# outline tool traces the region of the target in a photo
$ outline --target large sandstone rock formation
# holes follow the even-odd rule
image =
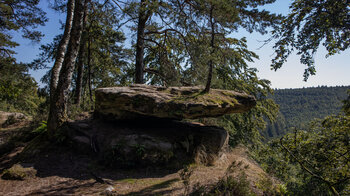
[[[96,113],[105,116],[112,116],[117,119],[134,119],[141,116],[175,119],[194,119],[204,117],[217,117],[225,114],[245,112],[252,108],[256,103],[255,97],[242,93],[225,90],[212,89],[209,94],[202,93],[203,89],[202,87],[161,87],[146,85],[132,85],[128,87],[117,87],[101,88],[96,90]]]
[[[125,166],[162,165],[182,167],[183,163],[195,162],[203,164],[213,164],[223,153],[228,146],[228,134],[225,129],[218,127],[178,121],[184,119],[194,119],[204,117],[217,117],[225,114],[245,112],[255,106],[256,102],[254,97],[246,94],[232,91],[213,89],[208,93],[203,93],[203,87],[161,87],[145,85],[132,85],[128,87],[117,87],[101,88],[96,90],[96,105],[94,119],[75,121],[68,123],[69,130],[71,137],[78,143],[78,147],[84,149],[91,149],[98,154],[99,159],[115,166]]]
[[[175,121],[173,120],[151,119],[135,121],[105,121],[102,119],[75,121],[68,123],[69,131],[73,139],[78,143],[77,147],[83,150],[93,151],[99,155],[98,158],[113,166],[120,167],[142,167],[146,165],[166,165],[170,167],[182,167],[184,163],[194,162],[207,165],[213,164],[221,155],[227,147],[228,141],[228,134],[226,130],[222,128],[213,126],[206,126],[201,124]]]

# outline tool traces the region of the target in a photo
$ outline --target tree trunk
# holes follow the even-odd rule
[[[135,83],[139,83],[140,84],[144,83],[143,77],[144,73],[143,74],[144,64],[144,43],[145,31],[146,23],[150,15],[146,13],[146,4],[145,0],[141,0],[140,4],[138,20],[137,36],[136,53],[135,75]]]
[[[84,31],[82,35],[81,42],[78,56],[77,69],[77,79],[76,83],[75,100],[75,105],[76,103],[79,107],[81,100],[82,89],[83,81],[83,71],[85,56],[85,51],[86,39],[87,33],[85,32],[84,34]],[[83,29],[84,30],[86,26],[88,13],[87,12],[87,7],[89,6],[85,6],[84,10]]]
[[[215,22],[213,16],[213,11],[214,7],[212,4],[210,11],[210,16],[211,34],[211,45],[210,45],[212,50],[211,53],[210,59],[208,65],[209,65],[208,76],[206,86],[204,91],[205,93],[209,93],[211,85],[212,77],[213,68],[213,64],[212,55],[213,55],[215,51],[215,47],[214,43],[215,39]]]
[[[92,79],[91,74],[92,76],[91,65],[91,42],[92,42],[91,38],[89,38],[88,47],[88,86],[89,92],[90,102],[93,103],[92,92],[92,81],[91,81]],[[91,106],[91,109],[93,109],[93,106]]]
[[[73,20],[75,1],[76,0],[68,0],[67,5],[67,15],[66,20],[64,33],[62,38],[57,49],[55,62],[53,67],[51,71],[50,88],[50,99],[51,101],[53,97],[56,90],[60,72],[64,58],[67,49],[68,41],[69,43],[70,36]]]
[[[74,71],[74,67],[78,52],[80,44],[80,42],[83,26],[84,7],[87,6],[85,0],[80,0],[75,2],[74,14],[73,21],[70,38],[66,54],[65,54],[63,63],[60,71],[59,78],[56,90],[50,104],[50,109],[48,123],[48,129],[49,137],[52,139],[57,130],[67,119],[67,105],[69,96],[69,89],[71,84],[72,76]]]
[[[82,43],[79,50],[77,65],[77,77],[75,93],[75,104],[80,105],[81,99],[81,95],[83,79],[83,72],[84,60],[85,47],[82,45],[86,45],[85,44],[84,38],[82,38]]]

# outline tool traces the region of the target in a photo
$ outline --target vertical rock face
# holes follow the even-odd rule
[[[96,90],[96,108],[95,113],[103,115],[110,115],[117,119],[133,119],[142,116],[175,119],[194,119],[204,117],[216,117],[232,113],[239,113],[247,111],[256,105],[256,101],[254,97],[246,94],[232,91],[213,89],[208,93],[202,93],[203,89],[202,87],[161,87],[146,85],[134,85],[127,87],[119,87],[101,88]]]
[[[224,151],[228,143],[228,134],[226,130],[222,128],[213,126],[206,126],[201,124],[182,122],[171,120],[154,119],[145,121],[105,121],[101,119],[96,119],[89,122],[76,121],[69,124],[70,129],[74,129],[78,133],[72,138],[81,145],[78,146],[88,149],[92,146],[94,151],[99,153],[101,158],[109,164],[122,167],[128,166],[133,167],[149,165],[164,165],[182,167],[184,163],[194,162],[202,164],[213,164],[216,160]]]

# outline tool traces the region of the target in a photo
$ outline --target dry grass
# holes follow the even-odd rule
[[[183,195],[185,191],[185,186],[180,177],[180,171],[165,171],[149,168],[128,171],[99,169],[93,165],[90,160],[85,157],[71,157],[73,154],[68,153],[59,155],[51,154],[46,155],[40,158],[34,163],[34,167],[38,172],[36,177],[18,181],[0,179],[0,195],[99,195],[104,192],[107,187],[111,186],[116,190],[115,195]],[[256,186],[261,176],[265,174],[263,170],[252,160],[247,156],[245,147],[239,146],[230,152],[223,155],[213,166],[209,167],[198,165],[191,167],[193,171],[189,179],[189,191],[197,186],[209,186],[216,183],[221,179],[228,174],[228,168],[234,164],[235,169],[230,175],[237,176],[243,171],[245,172],[251,188],[258,196],[263,194]],[[94,168],[94,172],[110,184],[102,184],[97,182],[89,173],[89,168]]]

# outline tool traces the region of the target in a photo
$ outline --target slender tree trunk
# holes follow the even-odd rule
[[[60,72],[56,91],[55,92],[50,104],[50,110],[48,122],[48,127],[49,137],[53,138],[54,135],[57,130],[67,119],[67,105],[69,96],[69,90],[71,83],[75,63],[78,53],[83,26],[84,7],[87,6],[86,1],[82,0],[77,0],[75,3],[73,22],[71,32],[70,38],[68,46]]]
[[[67,49],[68,41],[69,43],[70,36],[73,20],[74,10],[75,4],[75,0],[68,0],[67,5],[67,15],[66,20],[64,33],[62,38],[57,49],[55,62],[53,67],[51,71],[50,88],[50,99],[51,101],[56,90],[60,72],[64,58]]]
[[[141,84],[144,83],[143,77],[144,73],[143,74],[144,64],[144,43],[145,31],[146,23],[150,15],[146,13],[146,4],[145,0],[141,0],[140,4],[138,20],[137,38],[136,51],[136,55],[135,74],[135,83]]]
[[[90,102],[93,103],[92,92],[92,79],[91,74],[92,76],[91,67],[91,42],[92,42],[91,38],[89,38],[88,45],[88,84],[89,92]],[[93,109],[93,106],[91,106],[91,109]]]
[[[84,55],[85,51],[85,47],[83,46],[85,41],[82,41],[79,51],[77,65],[77,77],[75,93],[75,104],[80,105],[81,99],[82,84],[83,78],[83,74],[84,68],[83,70],[84,64],[84,59],[85,61]],[[84,38],[81,39],[84,40]]]
[[[75,100],[75,104],[80,105],[81,99],[82,90],[83,80],[83,71],[85,56],[85,52],[86,38],[87,34],[83,32],[82,35],[80,47],[78,56],[77,69],[77,79],[76,83]],[[86,26],[88,16],[87,9],[88,6],[85,6],[84,10],[83,29],[84,30]]]
[[[213,55],[215,51],[215,47],[214,43],[215,39],[215,22],[213,16],[213,11],[214,7],[212,4],[210,12],[210,16],[211,34],[211,45],[210,45],[212,50],[211,53],[210,59],[208,64],[209,66],[208,76],[206,86],[204,91],[205,93],[209,93],[211,85],[212,77],[213,68],[213,64],[212,55]]]

